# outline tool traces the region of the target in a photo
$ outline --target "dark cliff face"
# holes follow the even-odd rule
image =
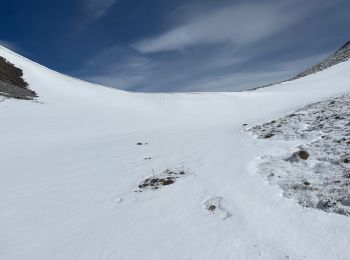
[[[26,99],[28,100],[37,97],[36,93],[28,88],[28,83],[22,78],[23,74],[22,70],[16,67],[4,58],[0,56],[0,95],[6,97],[11,98],[22,99]]]
[[[23,88],[27,88],[28,84],[22,79],[23,74],[22,70],[16,67],[12,64],[7,61],[2,57],[0,57],[0,80],[7,83]]]
[[[301,73],[290,79],[291,80],[297,79],[302,77],[322,71],[332,66],[333,66],[342,62],[348,61],[350,58],[350,41],[349,41],[340,48],[334,53],[324,60],[318,64],[315,65]]]

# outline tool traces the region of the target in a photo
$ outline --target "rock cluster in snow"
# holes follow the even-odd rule
[[[28,88],[28,83],[22,78],[23,74],[22,70],[16,67],[4,58],[0,56],[0,96],[1,96],[19,99],[32,99],[37,97],[36,93]]]
[[[153,175],[145,179],[138,184],[138,188],[140,189],[135,192],[141,192],[144,190],[149,189],[156,190],[164,186],[170,185],[175,183],[178,178],[183,177],[190,174],[182,169],[178,169],[170,170],[172,169],[167,169],[161,173],[157,175]]]
[[[339,97],[330,99],[326,101],[315,103],[302,108],[289,115],[249,129],[247,131],[268,142],[276,142],[271,145],[288,141],[292,144],[299,144],[281,154],[277,155],[273,154],[263,157],[263,161],[259,167],[261,173],[268,179],[271,184],[280,186],[285,196],[296,199],[302,206],[316,208],[345,215],[350,215],[350,93]]]

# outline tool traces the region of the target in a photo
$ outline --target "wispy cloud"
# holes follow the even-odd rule
[[[326,57],[330,53],[322,53],[300,59],[278,62],[271,65],[250,70],[251,71],[241,71],[234,73],[226,71],[219,75],[215,76],[209,76],[198,79],[194,79],[188,86],[187,91],[199,91],[197,90],[206,91],[232,91],[232,89],[240,91],[250,89],[268,84],[286,80],[292,76],[293,76],[305,69],[319,62]]]
[[[299,20],[300,13],[289,13],[284,10],[285,6],[276,4],[266,3],[257,3],[253,4],[246,4],[226,6],[212,12],[196,16],[188,22],[172,29],[158,36],[151,38],[142,40],[133,44],[134,48],[142,53],[150,53],[180,49],[196,45],[203,45],[230,42],[237,45],[252,43],[272,35],[286,28],[294,22]]]
[[[103,17],[113,5],[117,3],[117,0],[85,0],[81,2],[82,4],[82,8],[86,15],[88,16],[89,20],[97,20]]]
[[[158,57],[154,56],[148,57],[139,54],[135,51],[129,49],[117,47],[102,51],[89,59],[85,64],[83,70],[73,73],[77,76],[93,82],[126,90],[151,92],[182,91],[235,91],[247,89],[286,79],[321,60],[327,55],[323,53],[314,55],[298,59],[293,59],[278,61],[270,64],[266,63],[253,52],[249,51],[236,52],[229,46],[222,46],[219,51],[216,47],[205,50],[205,55],[202,53],[196,57],[192,55],[186,55],[180,58],[171,55],[166,57],[162,55]]]
[[[190,13],[186,6],[176,13],[177,20],[172,19],[170,29],[162,34],[155,37],[142,40],[128,46],[122,44],[100,51],[86,62],[80,71],[71,73],[77,76],[97,83],[127,90],[149,92],[186,91],[234,91],[248,89],[286,79],[321,60],[330,49],[317,48],[317,44],[324,36],[324,30],[315,30],[316,26],[330,7],[341,0],[321,3],[317,0],[311,0],[307,2],[300,0],[287,1],[283,0],[267,0],[262,3],[258,1],[253,1],[249,4],[223,5],[209,12],[207,7]],[[327,24],[337,24],[334,14],[333,19],[327,20]],[[188,18],[188,13],[196,14]],[[309,23],[316,20],[318,23]]]
[[[74,74],[87,80],[101,84],[122,89],[131,89],[149,81],[149,77],[153,72],[155,64],[151,62],[148,58],[140,56],[135,51],[117,46],[112,48],[106,49],[99,52],[95,55],[86,60],[82,68],[78,71],[74,72]]]

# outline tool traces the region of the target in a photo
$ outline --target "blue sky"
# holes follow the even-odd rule
[[[344,0],[239,0],[235,1],[179,0],[73,0],[50,1],[36,0],[30,1],[15,0],[2,2],[0,12],[0,43],[42,64],[60,72],[96,83],[133,91],[156,92],[179,91],[238,91],[281,80],[290,77],[322,59],[350,39],[350,1]]]

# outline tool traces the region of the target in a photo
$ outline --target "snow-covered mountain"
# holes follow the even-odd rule
[[[292,80],[307,76],[324,70],[339,63],[347,61],[350,59],[350,41],[349,41],[339,48],[339,49],[324,60],[308,69],[299,74],[289,80]]]
[[[285,82],[290,81],[292,81],[306,76],[320,72],[331,67],[340,63],[348,61],[350,58],[350,41],[346,43],[333,53],[322,61],[317,64],[316,64],[302,72],[286,80],[279,82],[257,87],[251,90],[261,89],[260,88],[268,87]]]
[[[306,77],[250,92],[230,93],[199,93],[153,94],[131,93],[96,85],[59,74],[1,47],[0,55],[23,71],[23,78],[38,95],[37,102],[4,98],[0,103],[0,259],[258,259],[349,259],[348,240],[350,233],[350,217],[302,207],[296,201],[283,197],[280,187],[271,185],[258,173],[263,155],[279,155],[298,143],[294,140],[276,144],[274,140],[258,139],[246,133],[242,125],[255,126],[286,114],[305,105],[350,92],[350,61],[343,62]]]

